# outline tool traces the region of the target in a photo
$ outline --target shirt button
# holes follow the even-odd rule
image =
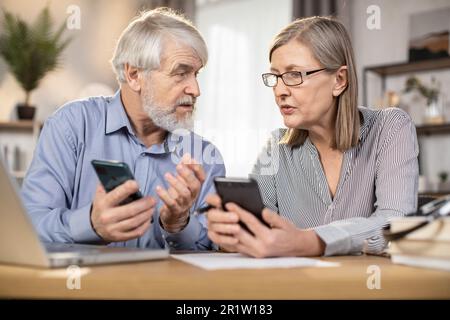
[[[172,241],[170,241],[169,244],[170,246],[174,246],[174,242]]]

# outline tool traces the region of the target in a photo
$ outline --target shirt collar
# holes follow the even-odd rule
[[[370,131],[370,127],[371,127],[376,117],[375,116],[375,112],[372,110],[366,107],[359,107],[358,112],[360,119],[360,120],[359,143],[363,143]],[[305,141],[305,145],[308,149],[308,150],[317,154],[317,151],[315,147],[308,136]]]
[[[164,142],[165,150],[166,153],[175,153],[178,157],[182,158],[182,149],[194,144],[195,136],[191,131],[183,129],[178,129],[177,133],[173,132],[168,133]]]
[[[146,150],[146,152],[153,154],[161,154],[168,153],[179,152],[179,147],[178,149],[176,148],[181,146],[181,142],[183,141],[179,139],[183,138],[181,136],[171,132],[168,132],[164,141],[160,144],[155,144]]]
[[[135,135],[128,118],[121,100],[121,93],[119,89],[114,96],[110,97],[108,105],[106,109],[106,117],[105,134],[109,134],[119,130],[120,128],[126,127],[130,134]]]
[[[364,107],[359,107],[358,110],[359,110],[360,120],[360,127],[359,142],[363,142],[369,133],[370,132],[370,128],[372,125],[376,117],[375,112],[372,110],[368,108]]]

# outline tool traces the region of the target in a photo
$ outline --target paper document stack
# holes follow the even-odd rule
[[[450,271],[450,217],[445,217],[434,221],[423,227],[409,234],[402,239],[391,242],[388,250],[391,255],[391,259],[393,263],[409,265],[412,266],[438,269]],[[421,217],[407,217],[405,218],[397,218],[391,221],[391,232],[398,232],[414,226],[424,221],[427,218]]]

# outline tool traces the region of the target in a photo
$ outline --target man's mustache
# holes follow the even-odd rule
[[[181,98],[176,102],[176,106],[185,105],[194,105],[196,102],[196,98],[191,96],[186,96]]]
[[[189,105],[191,105],[195,110],[195,106],[196,98],[195,98],[191,96],[185,96],[176,101],[176,104],[172,107],[169,108],[165,110],[161,110],[159,111],[163,114],[162,115],[166,116],[170,114],[175,113],[178,106]]]

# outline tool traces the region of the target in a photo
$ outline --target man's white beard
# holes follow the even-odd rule
[[[178,101],[176,105],[171,107],[167,107],[158,106],[153,103],[153,96],[150,88],[146,88],[142,93],[141,100],[144,110],[155,125],[170,132],[173,132],[180,129],[192,130],[194,125],[193,113],[187,113],[180,119],[177,118],[176,111],[176,106],[190,101],[192,102],[192,98],[190,96],[184,97]]]

